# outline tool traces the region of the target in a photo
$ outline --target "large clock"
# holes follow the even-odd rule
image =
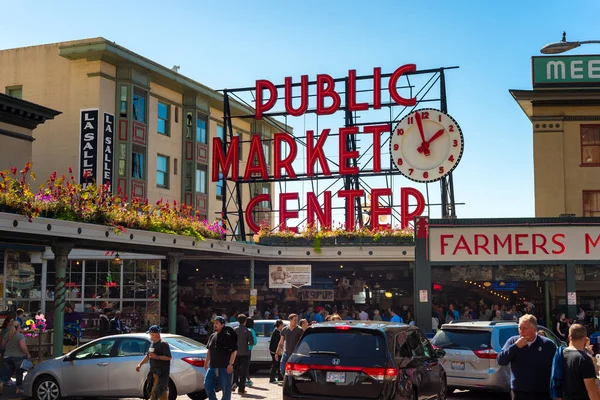
[[[390,151],[394,162],[398,170],[408,179],[418,182],[430,182],[437,181],[451,172],[458,164],[462,156],[464,144],[462,132],[458,124],[451,116],[436,109],[425,108],[411,112],[400,121],[392,133],[390,145]]]

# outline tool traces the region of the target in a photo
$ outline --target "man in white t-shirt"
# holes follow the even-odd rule
[[[367,321],[369,318],[369,316],[367,312],[363,309],[359,314],[359,319],[363,321]]]

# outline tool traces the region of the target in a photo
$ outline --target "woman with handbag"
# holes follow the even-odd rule
[[[2,371],[4,354],[5,350],[6,344],[4,341],[4,337],[5,333],[7,333],[12,325],[13,321],[15,320],[15,316],[12,314],[8,314],[10,315],[7,315],[1,327],[0,328],[1,332],[0,333],[0,371]]]
[[[31,357],[27,347],[25,336],[21,332],[21,326],[18,321],[14,321],[9,331],[3,335],[3,340],[5,344],[4,363],[2,370],[0,385],[0,393],[1,393],[3,386],[12,376],[16,372],[16,380],[17,394],[23,394],[22,388],[23,374],[22,364],[25,359],[30,359]]]

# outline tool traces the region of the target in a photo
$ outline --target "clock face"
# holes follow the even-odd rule
[[[393,131],[390,146],[390,151],[395,164],[399,171],[408,179],[418,182],[430,182],[437,181],[451,172],[458,164],[463,152],[463,136],[460,127],[452,117],[436,109],[426,109],[415,110],[402,119]]]

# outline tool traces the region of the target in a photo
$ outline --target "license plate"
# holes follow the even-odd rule
[[[451,369],[456,370],[465,370],[465,363],[463,362],[452,362],[451,365]]]
[[[345,379],[346,375],[345,372],[327,372],[326,375],[326,382],[333,383],[345,383]]]

